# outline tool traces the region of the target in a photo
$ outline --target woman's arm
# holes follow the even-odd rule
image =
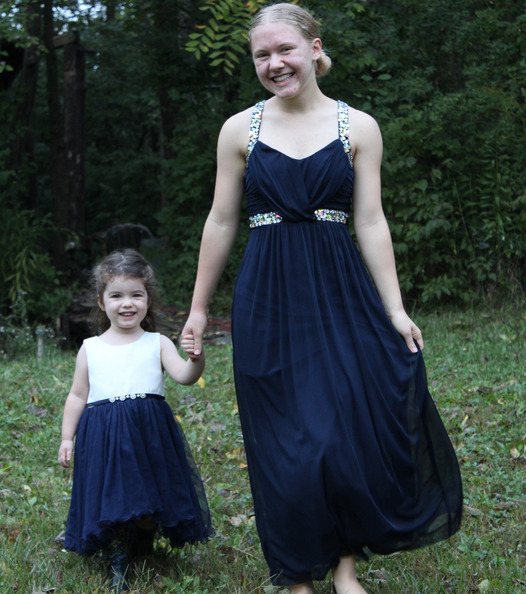
[[[219,136],[217,154],[217,174],[213,205],[206,221],[202,237],[196,280],[190,314],[183,331],[182,335],[192,335],[194,339],[194,357],[200,357],[202,350],[202,338],[207,325],[208,306],[221,275],[227,263],[237,232],[244,189],[243,179],[245,167],[245,158],[250,122],[250,109],[229,119],[224,125]]]
[[[382,155],[382,140],[380,131],[374,119],[362,112],[351,110],[350,115],[351,143],[354,148],[354,157],[355,178],[353,197],[354,227],[362,255],[376,287],[387,314],[397,330],[405,340],[409,349],[413,352],[418,351],[415,340],[422,349],[423,342],[420,330],[407,315],[404,309],[396,271],[394,254],[390,232],[381,203],[381,176],[380,171]]]
[[[85,408],[89,392],[89,381],[87,359],[84,344],[78,352],[72,386],[65,403],[62,426],[62,441],[59,449],[58,460],[61,465],[67,468],[69,468],[74,448],[73,443],[81,415]]]

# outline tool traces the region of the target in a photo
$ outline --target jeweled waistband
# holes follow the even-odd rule
[[[100,400],[87,404],[87,408],[90,408],[104,404],[120,402],[120,401],[151,398],[155,399],[162,400],[166,399],[164,396],[158,394],[142,393],[138,393],[134,394],[130,394],[118,396],[113,396],[109,398]]]
[[[313,212],[313,220],[339,223],[346,224],[348,219],[348,213],[343,211],[328,209],[319,209]],[[266,225],[281,223],[283,220],[282,216],[276,212],[269,212],[267,213],[257,214],[249,217],[249,225],[251,229],[254,228]]]

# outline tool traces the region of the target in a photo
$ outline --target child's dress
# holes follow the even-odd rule
[[[128,345],[112,346],[95,337],[84,341],[87,357],[90,388],[88,399],[77,429],[72,497],[66,528],[65,547],[86,555],[106,547],[132,520],[151,517],[173,546],[207,540],[212,534],[210,516],[203,486],[183,433],[164,397],[164,375],[161,362],[159,333],[146,333],[138,340]]]

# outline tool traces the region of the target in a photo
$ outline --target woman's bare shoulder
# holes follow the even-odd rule
[[[238,133],[244,130],[248,133],[250,125],[253,108],[250,107],[228,118],[223,125],[222,131],[227,133],[236,132]]]
[[[252,107],[235,114],[228,118],[223,125],[219,137],[219,148],[224,147],[228,150],[232,150],[239,151],[245,154],[248,144],[252,111]]]
[[[351,144],[351,148],[353,155],[357,156],[360,152],[371,151],[381,154],[382,148],[382,135],[378,124],[374,118],[365,112],[349,107],[349,140]]]
[[[372,116],[365,112],[354,108],[349,106],[349,124],[351,129],[354,127],[365,130],[379,130],[379,127],[376,121]]]

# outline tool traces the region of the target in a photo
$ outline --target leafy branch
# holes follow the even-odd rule
[[[207,24],[195,26],[199,31],[190,34],[185,49],[191,53],[199,60],[206,54],[212,67],[218,67],[231,76],[236,66],[240,61],[240,56],[245,55],[247,51],[246,45],[247,41],[246,31],[253,15],[265,4],[265,0],[208,0],[200,10],[210,13],[210,17]]]

